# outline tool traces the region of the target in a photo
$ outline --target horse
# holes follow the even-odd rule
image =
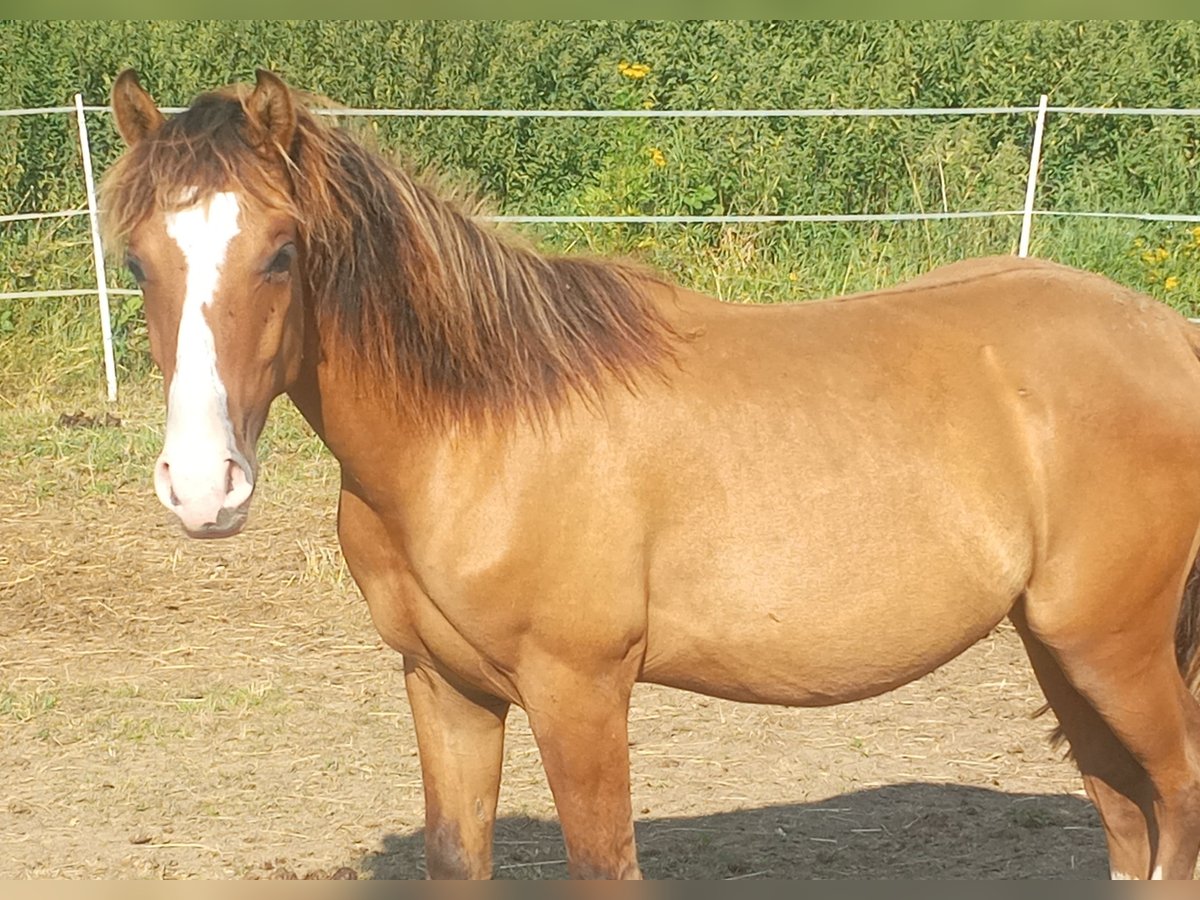
[[[167,430],[152,476],[157,495],[193,538],[225,538],[243,528],[259,471],[255,448],[272,400],[286,393],[341,466],[337,538],[382,640],[401,654],[424,782],[428,876],[489,878],[506,715],[513,703],[526,710],[556,805],[572,877],[637,878],[626,719],[633,684],[647,681],[742,702],[822,707],[876,695],[923,676],[1011,620],[1102,820],[1113,878],[1192,878],[1200,843],[1200,599],[1186,588],[1200,541],[1200,331],[1169,307],[1102,277],[1046,261],[999,257],[960,261],[893,288],[806,303],[730,304],[693,292],[635,263],[541,252],[313,113],[317,100],[261,69],[252,84],[214,89],[168,120],[129,69],[112,86],[114,118],[126,149],[104,177],[105,232],[142,288],[151,352],[163,375]]]

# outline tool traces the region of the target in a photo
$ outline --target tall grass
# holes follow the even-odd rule
[[[271,67],[295,84],[355,107],[661,108],[1030,105],[1045,91],[1056,105],[1189,106],[1200,96],[1200,22],[328,22],[0,22],[0,107],[63,105],[78,90],[92,103],[103,102],[115,73],[133,64],[162,105],[181,105],[202,89],[252,77],[255,66]],[[499,212],[544,214],[823,213],[1017,209],[1022,205],[1033,116],[981,116],[913,119],[844,118],[713,120],[383,119],[347,123],[385,151],[478,188]],[[735,226],[558,226],[533,229],[548,248],[632,256],[689,285],[737,302],[802,299],[883,285],[961,257],[1015,250],[1019,219],[944,222]],[[1058,115],[1047,122],[1038,206],[1069,210],[1186,211],[1200,209],[1200,123],[1192,119]],[[0,301],[0,404],[23,393],[95,400],[102,379],[95,299]],[[1191,313],[1197,310],[1196,236],[1187,226],[1049,218],[1036,221],[1032,252],[1106,273]],[[0,212],[62,209],[84,204],[74,123],[69,115],[0,120]],[[88,287],[93,282],[85,219],[0,225],[0,291]],[[123,381],[146,379],[150,370],[139,297],[114,299],[117,357]],[[108,114],[89,114],[94,159],[101,172],[121,149]],[[133,287],[118,269],[111,286]]]

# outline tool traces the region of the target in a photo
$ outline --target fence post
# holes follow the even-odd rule
[[[1047,95],[1043,94],[1040,98],[1035,127],[1026,192],[1018,254],[1022,258],[1028,255],[1037,177],[1040,161],[1041,149],[1047,105]]]
[[[115,402],[117,398],[117,385],[109,303],[102,243],[100,235],[95,187],[90,152],[90,147],[81,93],[76,93],[75,102],[87,197],[102,330],[104,358],[108,402]]]

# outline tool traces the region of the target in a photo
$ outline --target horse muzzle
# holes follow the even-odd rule
[[[165,449],[155,464],[154,479],[156,493],[162,503],[177,516],[186,534],[193,538],[221,538],[237,534],[245,524],[256,479],[255,466],[240,454],[227,458],[213,457],[211,461],[172,455]]]

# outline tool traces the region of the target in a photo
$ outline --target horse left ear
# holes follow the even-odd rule
[[[118,132],[130,148],[159,129],[165,120],[152,98],[140,85],[136,72],[132,69],[124,69],[115,81],[111,93],[111,103],[115,116]]]
[[[270,71],[259,69],[256,73],[256,86],[244,103],[253,143],[264,149],[276,148],[285,154],[289,154],[297,123],[297,118],[291,90],[280,78]]]

